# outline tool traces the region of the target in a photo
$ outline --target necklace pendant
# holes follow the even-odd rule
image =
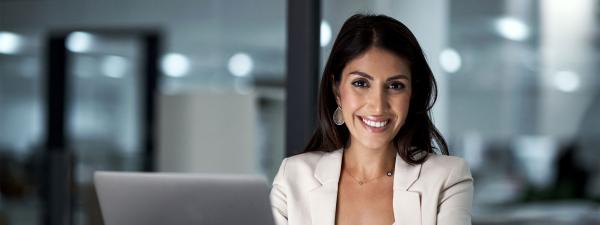
[[[362,181],[357,182],[360,184],[358,185],[363,185],[365,183]]]
[[[392,176],[392,172],[388,172],[387,175],[388,176]]]

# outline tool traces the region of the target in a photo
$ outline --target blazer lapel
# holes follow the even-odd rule
[[[411,191],[408,190],[419,177],[421,169],[421,164],[415,165],[409,165],[397,154],[395,166],[393,193],[393,204],[395,221],[394,225],[417,225],[421,224],[421,198],[420,193]]]
[[[320,159],[315,168],[314,177],[322,184],[310,192],[310,208],[312,223],[314,225],[333,225],[335,222],[335,217],[337,201],[338,185],[340,176],[342,159],[342,150],[340,149],[327,153]]]

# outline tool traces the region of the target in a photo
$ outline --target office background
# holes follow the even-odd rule
[[[170,0],[119,0],[91,1],[59,0],[0,0],[0,224],[102,224],[92,181],[93,170],[238,173],[262,174],[271,180],[283,157],[301,151],[314,125],[317,86],[320,73],[339,29],[347,17],[357,12],[387,14],[405,23],[418,37],[438,81],[440,94],[432,118],[449,142],[451,154],[461,156],[469,162],[475,181],[473,224],[600,224],[600,91],[600,0],[561,0],[433,0],[411,1],[375,0],[313,0],[309,1],[257,0]]]

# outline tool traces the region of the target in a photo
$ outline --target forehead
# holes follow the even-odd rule
[[[365,52],[347,63],[342,73],[347,74],[356,71],[364,72],[376,78],[384,78],[402,74],[410,77],[410,68],[409,63],[406,59],[395,54],[390,51],[380,48],[374,47],[369,49]]]

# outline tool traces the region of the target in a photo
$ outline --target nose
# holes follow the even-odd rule
[[[383,115],[389,107],[387,99],[387,93],[385,92],[385,88],[373,88],[369,96],[368,102],[370,110],[370,113],[372,113],[375,115]]]

